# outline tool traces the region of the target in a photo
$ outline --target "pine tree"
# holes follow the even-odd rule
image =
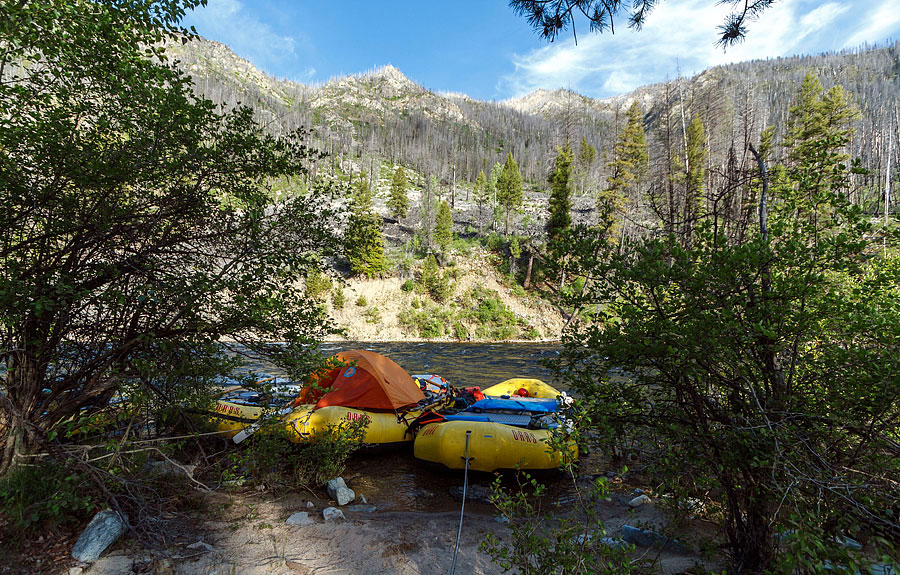
[[[548,205],[549,213],[547,224],[547,234],[551,242],[557,240],[561,234],[570,228],[572,220],[570,212],[571,208],[571,188],[570,184],[573,160],[573,154],[570,146],[567,141],[565,146],[557,149],[557,155],[555,161],[555,167],[548,178],[551,187]]]
[[[704,125],[700,117],[694,116],[687,129],[685,141],[686,145],[685,157],[688,165],[683,165],[677,155],[673,159],[675,179],[684,185],[683,226],[682,234],[684,243],[690,243],[696,223],[703,215],[703,208],[701,202],[704,191],[704,187],[706,156],[706,138]],[[676,223],[670,222],[673,227]]]
[[[509,236],[510,213],[522,205],[523,198],[522,177],[520,173],[519,168],[513,157],[510,151],[497,182],[497,203],[503,207],[505,214],[505,235]]]
[[[795,105],[791,107],[787,125],[787,133],[784,141],[794,178],[814,183],[809,193],[832,190],[843,186],[844,178],[843,168],[849,157],[845,149],[852,131],[852,122],[860,117],[860,112],[851,103],[842,86],[836,85],[823,95],[823,89],[817,77],[810,72],[805,78]]]
[[[394,173],[392,180],[389,198],[387,204],[392,213],[398,220],[407,217],[410,203],[407,193],[407,180],[402,165]]]
[[[598,198],[598,209],[601,219],[600,226],[604,231],[608,239],[612,239],[616,234],[618,214],[623,210],[629,196],[635,195],[647,172],[649,158],[641,111],[636,100],[629,108],[626,114],[627,123],[613,148],[613,157],[609,164],[610,175],[607,181],[607,189],[601,191]]]
[[[384,253],[384,241],[382,227],[382,218],[375,213],[373,206],[373,195],[364,172],[356,183],[351,200],[351,208],[350,221],[345,233],[344,246],[346,257],[354,274],[374,277],[384,272],[387,268]]]
[[[434,239],[436,244],[442,253],[446,253],[448,250],[453,238],[452,227],[453,220],[451,210],[449,204],[445,201],[441,201],[436,216],[436,220],[434,234]]]
[[[585,192],[589,176],[597,155],[596,149],[589,143],[583,135],[578,154],[578,170],[580,175],[581,189],[581,195]]]

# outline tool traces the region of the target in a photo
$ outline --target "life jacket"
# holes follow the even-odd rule
[[[428,424],[441,422],[445,420],[444,416],[434,411],[428,410],[408,424],[405,434],[410,434],[415,435],[416,431],[423,426]]]
[[[485,398],[485,396],[482,392],[480,387],[476,386],[467,387],[462,390],[464,396],[470,397],[475,401],[479,401]]]

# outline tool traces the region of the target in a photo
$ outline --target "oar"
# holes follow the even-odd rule
[[[235,444],[239,444],[252,435],[261,427],[261,423],[257,421],[233,436],[233,441]],[[278,412],[276,416],[281,417],[293,411],[294,407],[285,407]]]

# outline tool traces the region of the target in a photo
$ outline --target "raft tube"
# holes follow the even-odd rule
[[[303,443],[313,434],[346,422],[364,419],[368,421],[363,443],[369,445],[400,445],[414,440],[414,435],[408,432],[409,424],[417,417],[423,413],[423,409],[417,408],[399,414],[392,412],[376,412],[339,406],[326,406],[314,410],[314,404],[301,404],[280,417],[282,423],[273,421],[272,426],[282,425],[288,430],[290,442]],[[266,413],[277,414],[282,411],[287,401],[283,395],[277,395],[279,402],[262,403],[261,393],[245,390],[239,390],[222,397],[217,402],[214,415],[210,417],[217,430],[229,438],[253,424]],[[413,376],[429,400],[429,409],[437,409],[444,407],[452,401],[449,384],[439,375],[430,374]],[[259,431],[265,433],[265,427]]]
[[[556,389],[540,380],[516,378],[500,383],[483,391],[488,398],[477,402],[463,411],[448,415],[443,422],[427,424],[420,429],[414,442],[414,455],[419,459],[442,464],[451,469],[465,469],[466,435],[469,434],[469,469],[489,472],[499,469],[515,468],[526,469],[552,469],[560,466],[562,453],[552,450],[548,444],[554,425],[549,421],[556,410],[547,400],[561,395]],[[577,458],[578,452],[574,441],[570,441],[567,448],[573,458]],[[516,397],[515,392],[523,388],[528,392],[529,398]],[[533,428],[542,423],[543,427]]]
[[[513,378],[497,384],[483,390],[482,393],[487,396],[502,396],[506,395],[511,396],[518,395],[517,393],[520,389],[524,389],[528,393],[527,397],[544,398],[548,398],[555,399],[561,393],[552,386],[538,379],[522,378]]]

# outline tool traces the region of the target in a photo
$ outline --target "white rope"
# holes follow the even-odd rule
[[[454,575],[457,563],[457,559],[460,543],[463,521],[465,503],[467,488],[467,481],[469,461],[469,441],[472,431],[467,429],[466,434],[466,446],[465,461],[464,482],[460,518],[456,543],[456,546],[450,571],[450,575]]]

